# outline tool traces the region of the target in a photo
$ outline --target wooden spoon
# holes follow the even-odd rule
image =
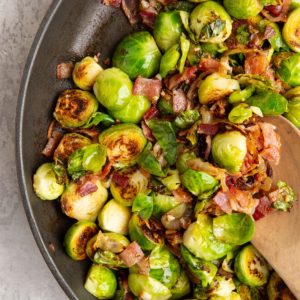
[[[256,222],[256,230],[254,238],[252,242],[272,266],[285,282],[290,289],[299,300],[300,298],[300,205],[299,201],[300,189],[299,181],[300,175],[300,135],[299,130],[286,119],[282,117],[271,117],[264,120],[276,126],[282,142],[281,159],[279,165],[273,167],[275,180],[282,180],[287,182],[295,191],[298,199],[289,213],[279,212],[275,212]]]

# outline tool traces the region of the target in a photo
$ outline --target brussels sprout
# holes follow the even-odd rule
[[[73,80],[77,87],[78,86],[80,89],[85,90],[91,90],[95,82],[97,77],[103,69],[102,68],[98,63],[96,59],[88,56],[84,58],[81,61],[76,63],[72,74]]]
[[[235,245],[241,245],[251,241],[252,237],[253,237],[254,233],[255,226],[252,217],[246,214],[240,213],[232,213],[234,214],[220,216],[213,219],[213,233],[217,239],[223,242]]]
[[[296,97],[288,102],[288,112],[283,115],[297,127],[300,127],[300,97]]]
[[[153,35],[158,46],[164,52],[166,51],[179,42],[180,38],[183,28],[180,16],[178,11],[172,11],[170,12],[160,12],[156,18],[154,28]]]
[[[284,95],[285,98],[289,100],[292,100],[293,98],[300,97],[300,86],[293,88],[287,91]]]
[[[106,189],[98,178],[94,177],[82,177],[79,182],[71,182],[66,188],[66,189],[62,195],[60,201],[62,210],[66,215],[79,221],[84,220],[95,221],[100,210],[106,201],[107,199],[108,193]]]
[[[161,59],[159,73],[163,79],[164,78],[168,75],[169,72],[173,71],[176,67],[178,61],[180,57],[180,53],[178,50],[178,45],[176,44],[167,50],[163,55]]]
[[[248,245],[242,249],[236,257],[234,265],[236,275],[241,282],[253,287],[260,286],[264,285],[267,281],[269,276],[269,272],[267,264],[263,257],[260,254],[252,245]]]
[[[200,281],[202,286],[205,287],[211,283],[217,273],[218,269],[212,262],[206,261],[202,259],[198,258],[191,253],[185,246],[181,245],[181,253],[184,260],[187,264],[188,269],[192,274],[192,275]]]
[[[73,152],[69,158],[68,165],[68,173],[72,176],[73,180],[77,179],[85,173],[85,171],[89,171],[95,173],[100,172],[106,161],[106,149],[102,145],[96,144],[92,144],[84,147]]]
[[[113,232],[121,234],[128,234],[128,223],[130,219],[131,215],[130,209],[120,204],[117,201],[113,200],[109,200],[104,206],[100,212],[98,219],[99,226],[104,230]]]
[[[139,274],[130,274],[128,278],[128,282],[130,290],[132,291],[134,295],[138,297],[138,299],[145,300],[165,300],[170,299],[171,295],[170,291],[167,287],[157,280],[148,276]]]
[[[132,212],[137,212],[140,217],[146,220],[150,218],[152,214],[153,210],[153,199],[151,196],[147,196],[143,194],[138,194],[134,200],[132,207]]]
[[[108,158],[115,167],[122,167],[132,165],[135,163],[138,157],[143,150],[145,146],[147,141],[143,134],[141,129],[137,126],[132,124],[120,124],[109,127],[110,128],[102,132],[99,137],[99,143],[106,147],[107,153]]]
[[[112,117],[107,114],[100,112],[95,112],[90,118],[87,122],[83,127],[84,128],[89,128],[93,126],[96,126],[103,123],[104,127],[108,127],[114,124],[115,122],[115,121]]]
[[[156,193],[155,192],[153,199],[153,215],[158,218],[161,218],[162,215],[167,212],[174,208],[182,202],[173,196]]]
[[[64,135],[54,153],[53,158],[55,163],[57,164],[66,165],[68,161],[71,154],[78,149],[82,148],[87,145],[91,144],[91,140],[88,138],[82,135],[75,133],[70,133]]]
[[[238,131],[231,131],[218,134],[213,138],[212,143],[212,155],[214,160],[220,167],[224,168],[230,172],[235,173],[239,172],[242,165],[245,157],[247,153],[247,144],[246,137]]]
[[[277,68],[277,73],[282,80],[288,84],[294,87],[295,86],[299,86],[300,84],[300,53],[298,53],[291,56],[290,56],[282,61],[278,69]]]
[[[182,34],[180,38],[180,39],[181,57],[179,61],[179,72],[182,73],[184,69],[185,64],[185,60],[186,61],[190,46],[190,41],[186,38],[184,34]]]
[[[97,226],[94,222],[88,221],[79,221],[71,226],[67,232],[64,239],[64,245],[66,252],[71,259],[76,260],[83,260],[87,257],[86,250],[85,252],[88,241],[97,233]]]
[[[161,54],[158,48],[154,39],[149,32],[145,31],[136,32],[125,37],[118,45],[114,53],[112,61],[114,67],[119,68],[127,74],[128,74],[131,79],[134,79],[138,76],[140,76],[148,78],[153,76],[158,72],[161,56]]]
[[[210,197],[219,187],[219,181],[210,175],[204,172],[201,172],[190,169],[188,169],[182,174],[180,178],[183,185],[194,195],[199,197],[199,199],[205,199]]]
[[[165,244],[162,235],[162,227],[160,223],[154,219],[150,218],[149,220],[145,220],[138,216],[138,214],[134,213],[131,218],[129,224],[129,231],[130,239],[137,242],[140,246],[142,250],[151,250],[155,248],[155,246],[159,246]]]
[[[241,103],[233,108],[230,112],[228,116],[228,120],[233,123],[240,124],[241,124],[246,121],[250,119],[248,118],[251,118],[253,113],[251,107],[244,103]]]
[[[207,215],[199,214],[196,222],[192,223],[185,232],[183,238],[183,245],[192,253],[197,257],[208,261],[220,258],[224,256],[234,248],[233,246],[222,242],[216,239],[216,238],[213,234],[213,220]]]
[[[88,258],[92,261],[94,260],[94,256],[96,252],[96,247],[95,249],[94,245],[97,239],[97,234],[95,235],[91,238],[88,241],[86,245],[86,247],[85,251]]]
[[[289,8],[291,9],[289,10],[293,10],[299,7],[300,7],[300,0],[292,0]]]
[[[269,300],[274,300],[281,299],[288,300],[292,300],[296,299],[290,291],[283,281],[275,271],[274,271],[270,277],[267,287],[267,291],[268,297]]]
[[[53,169],[54,165],[53,163],[43,163],[37,170],[33,177],[33,187],[36,194],[41,200],[54,200],[56,199],[63,193],[64,189],[64,184],[57,183],[57,179],[55,173]]]
[[[191,37],[195,42],[204,42],[219,43],[224,41],[230,36],[232,29],[232,20],[228,14],[221,5],[213,1],[208,1],[198,5],[192,12],[190,16],[190,30],[192,34]]]
[[[132,95],[129,102],[123,109],[116,111],[109,111],[110,115],[111,115],[116,119],[124,123],[139,123],[141,120],[146,111],[150,108],[151,104],[151,102],[144,96],[136,95]]]
[[[186,274],[184,270],[181,267],[179,276],[176,282],[171,289],[170,289],[172,293],[172,297],[170,299],[174,300],[177,299],[181,299],[186,296],[190,293],[191,287],[189,279]]]
[[[278,181],[276,185],[277,185],[277,190],[276,190],[270,194],[270,196],[274,194],[274,200],[272,196],[272,205],[276,210],[283,211],[288,211],[293,205],[293,204],[296,200],[296,195],[292,188],[282,181]]]
[[[126,106],[129,102],[131,98],[133,85],[128,75],[121,70],[116,68],[109,68],[100,73],[94,85],[93,89],[97,99],[102,105],[111,111],[115,111],[120,110]]]
[[[266,295],[261,295],[260,291],[258,288],[252,287],[242,284],[239,282],[237,282],[237,292],[239,293],[241,300],[262,300],[266,299]]]
[[[176,168],[181,174],[185,172],[185,171],[189,169],[188,165],[187,164],[188,161],[196,158],[196,154],[193,152],[184,152],[186,153],[182,153],[178,158],[176,164]]]
[[[170,191],[177,190],[175,189],[179,188],[181,182],[180,181],[179,174],[178,170],[169,170],[168,172],[168,176],[164,178],[161,178],[160,180],[167,188]]]
[[[163,284],[170,289],[176,283],[179,276],[180,268],[179,262],[177,260],[170,251],[169,251],[164,247],[155,247],[151,252],[149,256],[149,267],[150,265],[149,275]]]
[[[300,24],[300,7],[294,10],[289,14],[288,18],[283,27],[282,33],[285,41],[292,50],[296,52],[300,52],[299,32]]]
[[[257,16],[263,9],[263,4],[258,0],[224,0],[224,4],[225,8],[230,15],[238,19],[245,19]]]
[[[246,89],[235,91],[229,96],[228,101],[230,104],[234,104],[242,102],[244,102],[249,98],[252,96],[255,91],[255,87],[253,86],[248,86],[244,88]]]
[[[156,158],[152,152],[151,150],[153,145],[149,142],[148,142],[143,151],[138,158],[137,162],[142,168],[148,172],[153,175],[162,177],[166,176],[166,172],[162,167],[160,163]]]
[[[64,91],[59,97],[57,101],[54,113],[55,118],[62,126],[71,128],[83,126],[89,119],[93,113],[97,111],[98,107],[98,102],[94,96],[90,93],[86,91],[82,91],[78,89],[70,89]]]
[[[111,299],[114,295],[116,291],[117,287],[117,281],[115,276],[113,272],[109,269],[103,266],[99,265],[93,264],[88,273],[84,286],[86,290],[98,299]]]
[[[151,191],[148,188],[149,178],[149,174],[136,167],[132,167],[114,171],[110,188],[110,190],[115,200],[121,204],[127,206],[131,206],[135,198],[139,193],[143,194],[147,194]],[[125,185],[124,183],[125,180]]]
[[[201,104],[206,104],[223,98],[229,95],[236,90],[239,90],[240,88],[238,81],[230,78],[230,77],[222,75],[218,73],[213,73],[205,78],[201,83],[199,87],[198,93],[199,99]]]
[[[264,91],[252,96],[246,100],[246,101],[249,105],[259,107],[264,115],[269,116],[275,116],[283,114],[285,112],[287,112],[288,104],[287,100],[281,95],[276,92],[268,91]]]
[[[197,111],[199,110],[188,110],[180,113],[179,114],[174,121],[174,125],[179,128],[181,129],[185,129],[191,126],[197,121],[200,119],[200,113]]]
[[[101,250],[106,251],[112,252],[117,254],[122,252],[130,243],[129,241],[124,235],[116,233],[111,232],[107,232],[103,233],[100,231],[97,236],[96,243],[95,241],[94,247]]]

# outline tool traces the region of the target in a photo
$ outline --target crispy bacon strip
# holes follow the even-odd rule
[[[56,121],[52,121],[49,126],[47,134],[48,141],[42,152],[43,155],[49,158],[52,157],[54,152],[63,136],[63,132],[61,128],[59,127],[57,122]]]
[[[126,265],[129,267],[131,267],[142,260],[144,256],[144,254],[140,247],[138,243],[134,241],[135,242],[130,243],[119,255],[120,259],[121,258],[125,265]]]
[[[168,80],[166,84],[168,88],[168,89],[172,90],[177,86],[182,83],[189,83],[194,79],[196,78],[196,73],[198,69],[196,66],[191,66],[193,67],[189,67],[185,68],[182,74],[179,73],[174,75]]]
[[[286,22],[288,17],[289,8],[292,1],[293,0],[282,0],[282,3],[283,4],[266,6],[261,13],[264,17],[273,22]]]
[[[174,113],[177,113],[185,111],[187,107],[187,99],[185,94],[182,89],[177,89],[179,90],[174,89],[173,92],[173,109]]]
[[[77,190],[77,193],[82,197],[83,197],[90,194],[96,192],[98,188],[96,184],[94,182],[90,181],[85,181],[81,186],[80,184]]]
[[[268,197],[264,195],[265,196],[260,197],[258,206],[257,206],[253,215],[254,220],[256,220],[256,221],[262,218],[271,212],[272,212],[271,202],[270,201]]]
[[[184,203],[191,203],[193,199],[191,194],[182,188],[181,187],[177,188],[178,189],[172,191],[173,196],[177,199]]]
[[[71,78],[72,74],[72,73],[74,66],[73,62],[63,62],[59,64],[58,64],[56,68],[56,76],[58,80],[62,80]]]
[[[199,62],[199,70],[203,72],[207,72],[211,73],[218,72],[220,67],[220,61],[216,59],[209,57],[202,57]]]

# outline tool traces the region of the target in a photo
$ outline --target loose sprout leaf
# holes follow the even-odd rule
[[[89,128],[93,126],[96,126],[102,123],[105,126],[103,127],[108,127],[114,124],[115,122],[113,118],[107,114],[100,112],[95,112],[89,119],[85,125],[84,124],[83,128]]]
[[[153,198],[150,196],[149,196],[142,194],[138,194],[134,200],[133,203],[132,208],[132,212],[137,212],[141,218],[145,219],[149,219],[151,217],[153,210]]]
[[[179,72],[182,73],[184,69],[185,64],[185,60],[186,61],[190,46],[190,41],[186,38],[184,34],[182,34],[180,38],[181,56],[181,57],[179,61]]]
[[[191,126],[197,121],[200,119],[200,113],[196,110],[188,110],[183,112],[182,112],[178,115],[174,121],[174,125],[179,128],[181,129],[185,129]]]

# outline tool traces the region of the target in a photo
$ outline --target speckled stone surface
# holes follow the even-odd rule
[[[23,208],[18,188],[16,173],[14,148],[15,132],[15,116],[18,91],[24,65],[32,42],[39,25],[52,0],[0,0],[0,271],[0,299],[13,300],[58,300],[67,298],[47,267],[36,245],[30,230]]]

